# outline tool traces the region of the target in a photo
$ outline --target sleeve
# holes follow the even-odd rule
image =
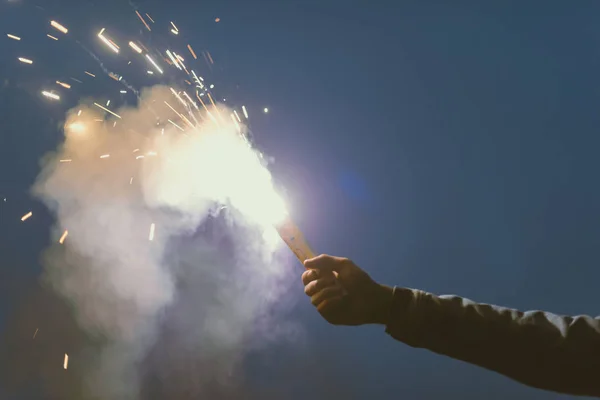
[[[403,288],[394,288],[391,312],[386,331],[394,338],[412,347],[423,348],[497,372],[532,387],[576,395],[600,396],[600,319],[587,316],[566,317],[540,311],[523,312],[475,302],[455,296],[438,296],[418,290]]]

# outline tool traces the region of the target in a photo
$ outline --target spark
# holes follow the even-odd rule
[[[149,19],[152,23],[156,23],[155,22],[150,16],[148,13],[145,13],[145,14]]]
[[[84,71],[86,74],[90,76],[95,78],[97,76],[87,71]]]
[[[220,22],[220,18],[216,17],[218,18],[215,18],[215,22],[217,23]]]
[[[130,185],[131,185],[133,181],[133,177],[131,177],[130,180]]]
[[[188,106],[187,105],[174,89],[171,87],[170,86],[170,90],[175,97],[181,102],[184,107]]]
[[[101,159],[105,159],[110,157],[110,154],[103,154],[105,155],[101,155],[100,158]]]
[[[189,73],[186,68],[182,60],[182,59],[177,53],[173,52],[173,54],[181,66],[186,72],[189,76]]]
[[[134,149],[133,152],[134,153],[139,151],[141,149],[138,148],[136,149]]]
[[[164,128],[162,128],[161,131],[161,136],[164,135]]]
[[[67,353],[65,353],[63,366],[65,370],[68,368],[68,362],[69,358]]]
[[[241,122],[241,120],[237,112],[237,111],[234,110],[235,117],[236,117],[239,122]]]
[[[56,100],[60,100],[60,96],[56,94],[46,91],[42,91],[42,94],[47,97]]]
[[[144,25],[148,30],[149,31],[151,31],[151,28],[149,26],[138,11],[137,10],[135,11],[140,20],[142,21]]]
[[[153,151],[150,151],[146,154],[149,156],[156,156],[157,154],[157,153]]]
[[[72,86],[68,84],[60,81],[56,81],[57,84],[67,89],[70,89],[71,87]]]
[[[147,70],[147,73],[151,75],[153,75],[153,71]]]
[[[62,163],[68,163],[72,162],[72,159],[60,159],[59,162]]]
[[[64,34],[67,34],[69,30],[59,23],[53,20],[51,21],[50,22],[51,26],[58,30]]]
[[[173,55],[169,50],[166,50],[166,54],[167,54],[169,58],[177,68],[181,70],[182,69],[179,65],[179,64]]]
[[[126,94],[128,92],[125,90],[120,90],[121,95],[122,94]]]
[[[153,222],[150,226],[149,237],[149,241],[152,241],[154,237],[155,225]]]
[[[212,89],[216,86],[213,84],[212,84],[210,85],[210,89]]]
[[[183,57],[177,54],[174,55],[176,56],[178,60],[183,61],[181,62],[185,61]]]
[[[177,35],[180,33],[174,29],[171,29],[171,32],[176,35]]]
[[[21,221],[25,221],[31,217],[32,216],[32,212],[30,210],[29,212],[21,217]]]
[[[238,131],[238,133],[241,133],[241,128],[239,124],[234,115],[235,114],[230,114],[231,118],[233,121]]]
[[[111,41],[104,36],[103,33],[105,29],[106,28],[102,28],[102,29],[98,34],[97,36],[112,50],[116,53],[119,53],[119,47]]]
[[[55,37],[49,34],[47,34],[47,38],[48,37],[56,41],[58,41],[58,38]]]
[[[263,113],[268,113],[269,111],[269,109],[265,107],[263,111],[265,112]]]
[[[214,62],[212,58],[210,53],[207,51],[206,52],[206,53],[209,59],[211,64],[214,64]]]
[[[199,109],[197,105],[188,94],[184,91],[183,93],[184,95],[194,107],[195,108],[197,109],[195,110],[199,110]]]
[[[36,328],[36,331],[34,333],[33,338],[34,340],[39,330],[39,328]]]
[[[97,103],[95,103],[93,104],[105,111],[115,116],[120,119],[121,119],[121,116],[102,106]]]
[[[8,37],[14,40],[19,41],[21,40],[21,38],[17,36],[11,34],[7,34],[7,38]]]
[[[190,44],[188,44],[187,47],[191,54],[194,58],[195,59],[197,59],[197,57],[195,53]]]
[[[136,156],[136,160],[138,159],[142,159],[145,157],[142,155],[138,155],[140,156]]]
[[[185,130],[183,129],[174,122],[172,120],[168,119],[168,123],[169,122],[175,126],[176,127],[183,132]]]
[[[171,24],[176,31],[178,31],[178,29],[175,24],[171,21],[170,22]]]
[[[135,43],[132,41],[130,41],[129,44],[130,47],[138,53],[140,54],[142,53],[142,49]]]
[[[81,116],[82,112],[81,108],[80,110],[78,110],[77,116]]]
[[[23,63],[29,64],[33,64],[33,61],[29,59],[21,57],[19,57],[18,60]]]
[[[108,100],[106,104],[106,106],[107,108],[110,104],[110,100]]]
[[[79,83],[83,83],[83,82],[75,78],[71,78],[73,77],[69,78],[72,79],[74,81]]]
[[[60,236],[59,243],[62,244],[63,244],[65,240],[68,235],[68,230],[65,230],[61,237]]]
[[[245,106],[242,106],[242,109],[246,119],[248,119],[248,113]]]
[[[156,63],[151,57],[150,55],[146,54],[146,57],[155,68],[160,74],[163,74],[163,71]]]

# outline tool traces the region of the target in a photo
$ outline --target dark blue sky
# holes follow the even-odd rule
[[[214,78],[231,92],[231,99],[246,103],[256,115],[266,105],[271,111],[268,116],[257,116],[252,128],[259,146],[275,158],[274,173],[288,191],[293,213],[317,251],[350,257],[380,281],[522,309],[538,309],[567,314],[598,314],[597,298],[600,191],[596,176],[599,169],[600,45],[600,2],[534,1],[484,5],[476,1],[407,1],[252,1],[170,2],[153,0],[139,3],[142,9],[175,21],[191,42],[209,49],[219,68]],[[327,373],[336,370],[335,383],[346,378],[355,398],[549,399],[566,397],[530,389],[496,374],[394,342],[379,328],[338,328],[323,323],[303,295],[298,272],[298,314],[317,350],[332,349]],[[0,98],[2,121],[0,136],[0,195],[10,201],[0,205],[0,232],[3,269],[17,282],[35,278],[37,255],[46,241],[47,230],[27,230],[17,223],[23,207],[29,209],[26,190],[37,172],[37,158],[53,146],[53,127],[47,119],[53,113],[26,98],[12,100]],[[101,7],[90,1],[77,10],[55,1],[43,6],[72,24],[83,23],[85,7],[94,7],[105,21],[131,23],[131,16],[102,14]],[[296,383],[308,397],[325,398],[321,385],[312,386],[319,366],[307,376],[299,372]],[[17,10],[2,3],[1,26],[17,27],[28,14]],[[7,316],[19,298],[5,282],[1,316]],[[21,68],[3,60],[0,66],[11,80],[23,79]],[[288,361],[276,358],[264,371],[277,376],[278,366]],[[29,90],[28,84],[6,91]],[[11,44],[2,39],[1,49]]]

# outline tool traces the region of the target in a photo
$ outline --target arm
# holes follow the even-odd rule
[[[438,296],[418,290],[394,288],[386,332],[396,339],[413,347],[423,348],[495,371],[530,386],[553,391],[579,395],[600,396],[600,319],[586,316],[566,317],[538,311],[525,312],[484,304],[480,304],[455,296]]]

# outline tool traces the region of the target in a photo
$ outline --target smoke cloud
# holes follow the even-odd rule
[[[247,352],[273,340],[302,340],[299,328],[273,314],[288,305],[277,303],[292,280],[289,274],[294,272],[277,259],[275,251],[280,243],[271,225],[286,212],[261,157],[239,133],[244,128],[230,118],[230,112],[224,107],[201,113],[184,109],[169,88],[158,86],[142,91],[138,107],[129,107],[114,111],[122,118],[107,114],[89,100],[68,112],[65,125],[65,140],[57,151],[45,157],[33,193],[45,202],[57,218],[52,237],[56,242],[68,231],[64,243],[51,246],[43,255],[44,281],[69,303],[77,323],[90,339],[84,347],[69,355],[68,373],[79,375],[82,384],[76,395],[78,399],[135,399],[140,397],[140,383],[151,381],[155,392],[176,395],[177,380],[190,379],[194,385],[182,385],[191,394],[207,394],[214,385],[227,385],[238,376]],[[195,118],[199,121],[199,129],[185,129]],[[185,118],[171,110],[165,102],[177,109]]]

